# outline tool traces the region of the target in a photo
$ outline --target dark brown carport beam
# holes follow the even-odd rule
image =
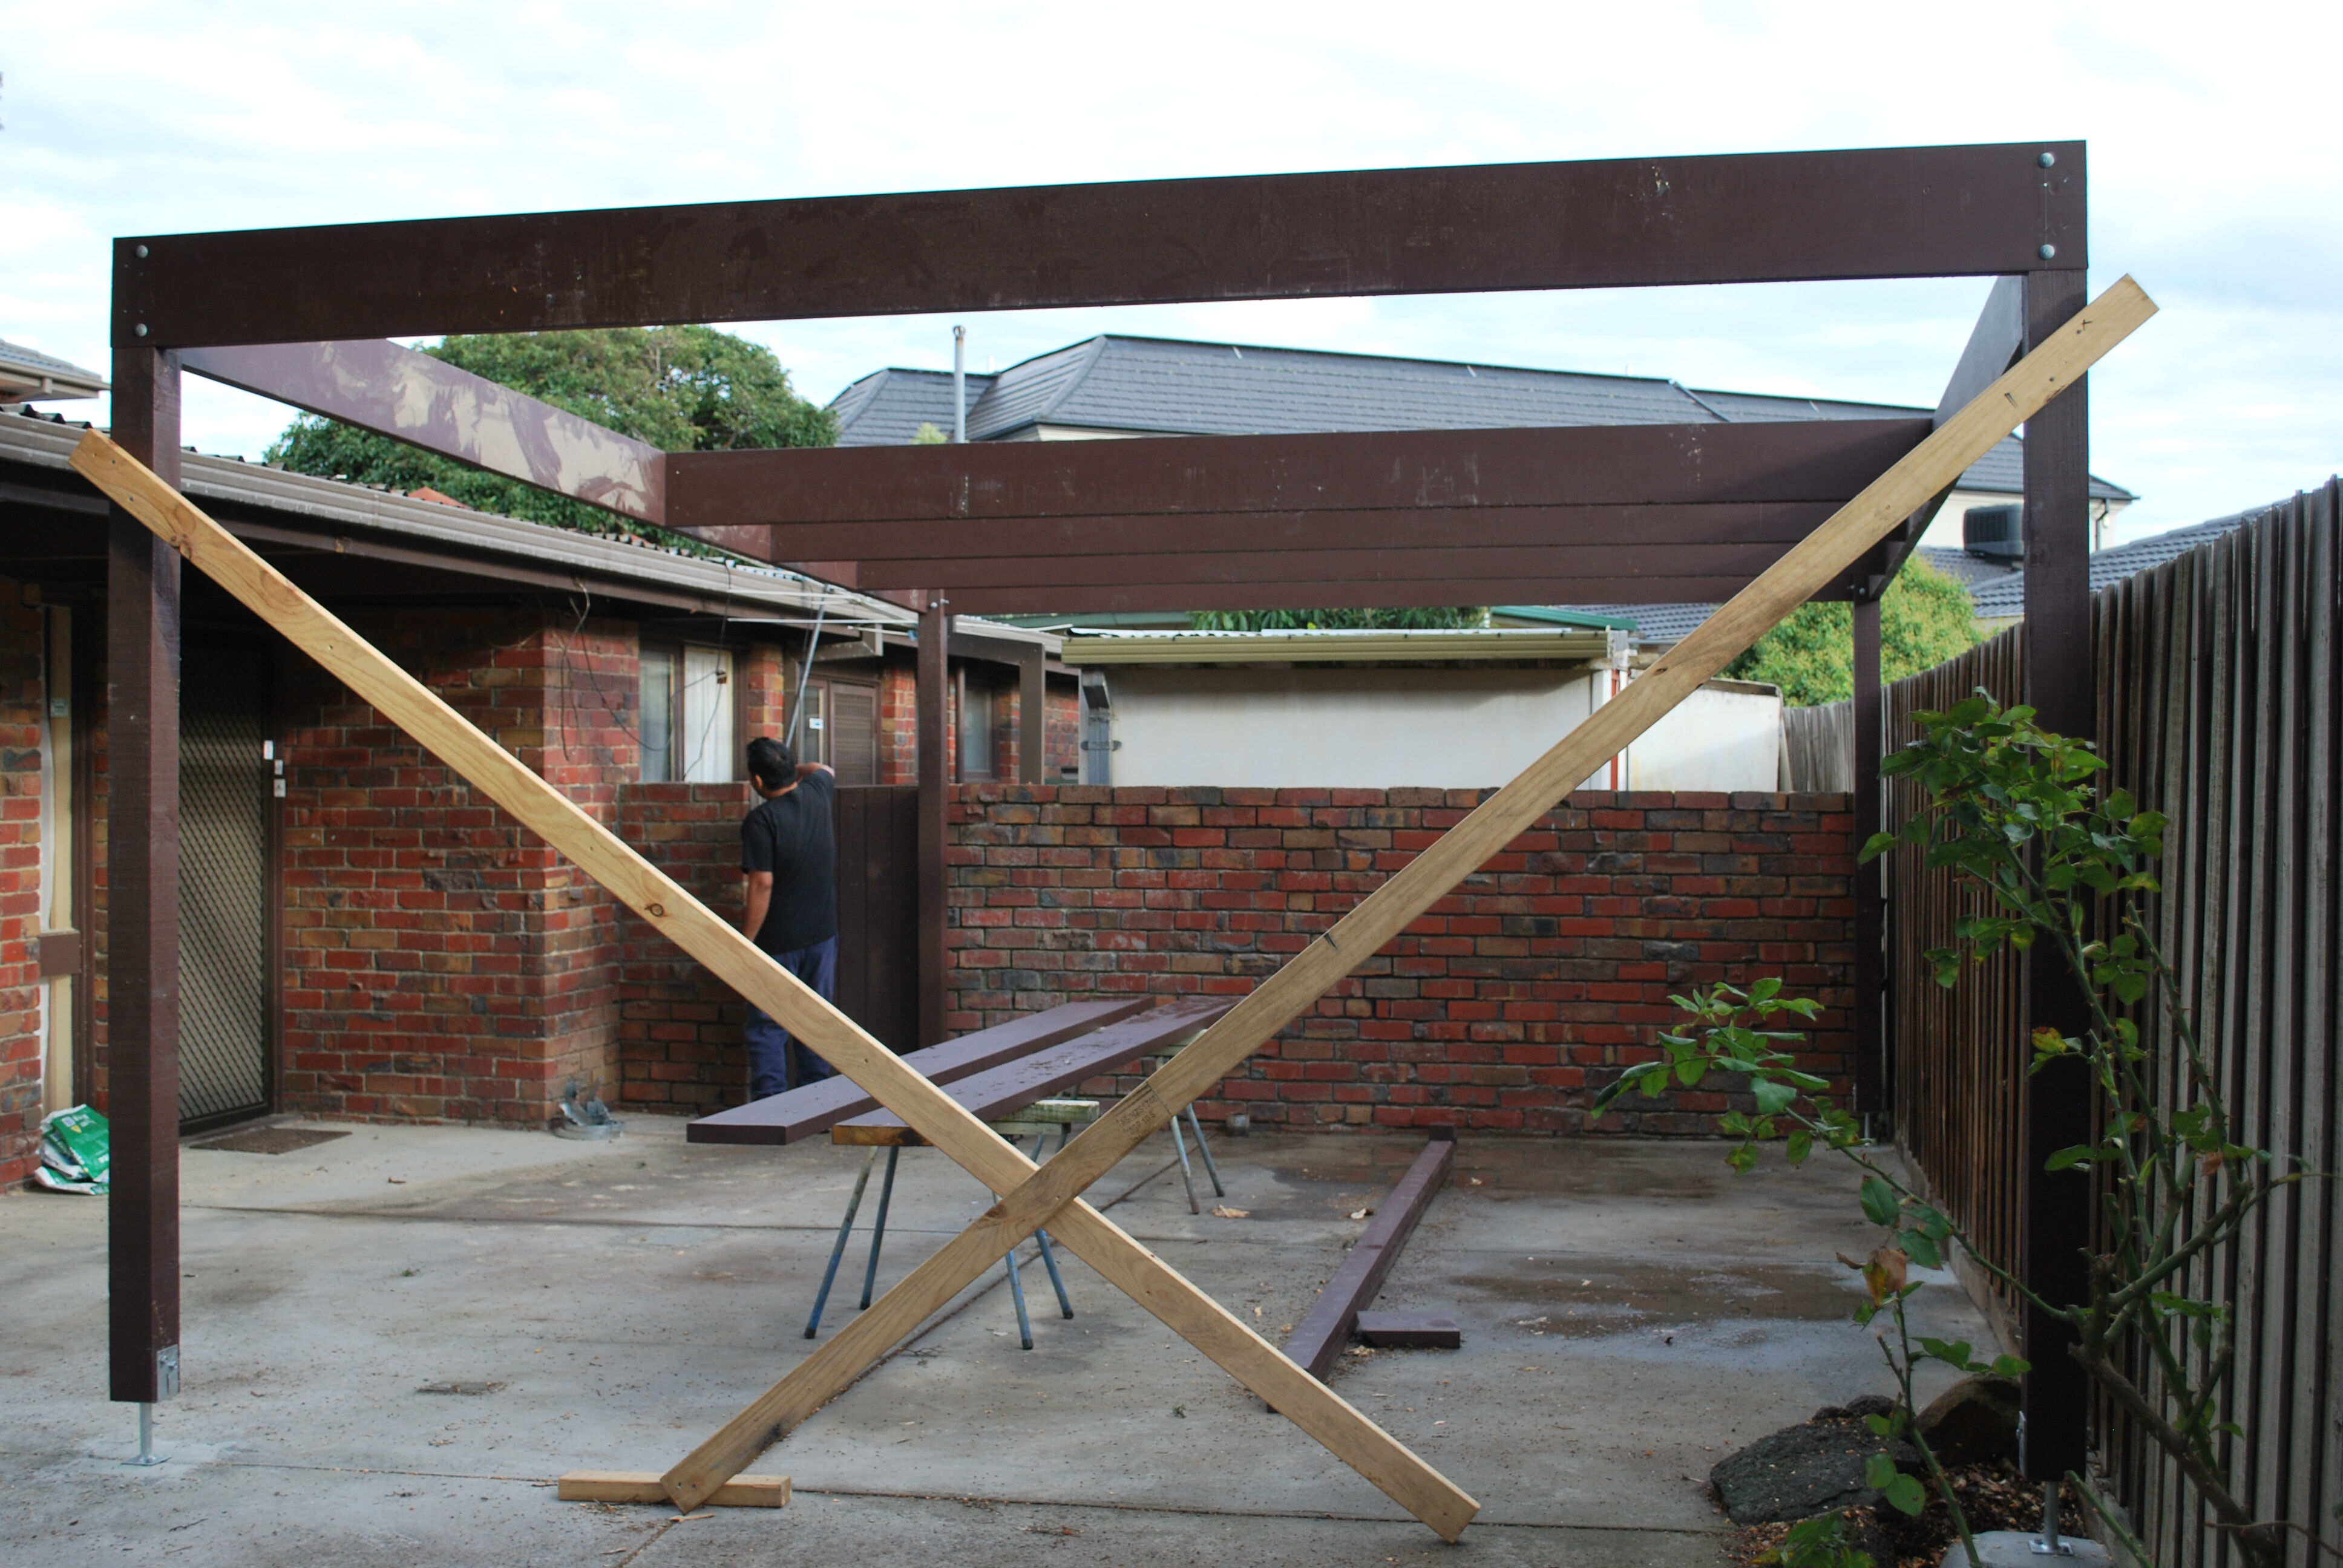
[[[1719,604],[1752,579],[1747,577],[1639,578],[1447,578],[1424,581],[1363,581],[1322,578],[1275,584],[1198,585],[1136,583],[1043,588],[954,589],[950,596],[954,612],[989,616],[1227,609],[1375,608],[1510,604],[1653,603]],[[1815,598],[1830,601],[1850,598],[1854,590],[1845,585]]]
[[[1322,514],[1348,538],[1366,513],[1386,512],[1402,538],[1415,538],[1420,518],[1497,514],[1508,508],[1722,507],[1782,502],[1843,504],[1926,436],[1930,420],[1919,418],[1431,430],[673,454],[669,467],[669,527],[726,542],[765,559],[782,554],[860,560],[1131,548],[1100,528],[1113,519],[1154,519],[1174,525],[1152,538],[1194,548],[1197,520],[1216,515]],[[1243,530],[1212,548],[1243,548]]]
[[[2083,144],[2030,143],[1337,172],[725,203],[124,238],[116,243],[115,342],[175,347],[558,328],[1197,301],[2020,273],[2086,266]]]

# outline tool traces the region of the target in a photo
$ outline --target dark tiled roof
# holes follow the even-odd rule
[[[2264,514],[2268,508],[2257,509],[2159,534],[2094,553],[2090,558],[2090,588],[2094,593],[2134,575],[2163,564],[2234,531]],[[1998,578],[1972,590],[1979,618],[2019,618],[2024,612],[2024,574],[2020,570]]]
[[[952,379],[950,373],[890,368],[865,377],[847,387],[830,405],[840,419],[840,445],[851,447],[911,444],[920,424],[928,422],[948,436],[953,427]],[[965,379],[971,410],[994,378],[989,375],[968,375]]]
[[[1976,590],[1980,585],[1999,579],[2019,569],[2015,561],[1976,556],[1966,550],[1922,546],[1915,553],[1934,569]]]
[[[1733,422],[1922,416],[1929,410],[1895,406],[1695,389],[1661,379],[1103,334],[970,382],[970,439],[1015,438],[1042,426],[1131,435],[1228,435],[1357,430]],[[939,372],[889,370],[858,381],[836,400],[844,445],[902,444],[923,418],[950,428],[950,377]],[[2015,437],[1999,444],[1964,476],[1963,487],[1998,494],[2020,492],[2022,445]],[[2094,498],[2128,501],[2131,493],[2095,477]]]
[[[1557,607],[1588,616],[1633,621],[1634,641],[1638,646],[1668,646],[1690,633],[1717,608],[1715,604],[1644,604],[1636,605],[1586,605]]]

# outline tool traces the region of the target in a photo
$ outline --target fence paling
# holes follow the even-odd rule
[[[2328,1171],[2343,1165],[2343,1091],[2336,1052],[2343,966],[2335,868],[2343,740],[2343,666],[2338,666],[2338,485],[2334,480],[2207,546],[2095,596],[2093,640],[2107,778],[2172,818],[2150,922],[2172,962],[2243,1141]],[[2331,1181],[2285,1190],[2231,1244],[2199,1260],[2183,1288],[2233,1302],[2237,1362],[2219,1414],[2244,1430],[2226,1450],[2233,1483],[2261,1517],[2296,1522],[2343,1547],[2343,1202]],[[1916,1167],[1991,1260],[2007,1266],[2017,1257],[2018,1091],[2026,1050],[2015,961],[2000,958],[1968,970],[1952,992],[1935,987],[1924,950],[1951,943],[1954,924],[1976,901],[1908,848],[1890,859],[1892,1016],[1898,1084],[1897,1134]],[[2166,1565],[2228,1562],[2204,1513],[2160,1451],[2104,1406],[2097,1412],[2097,1452],[2147,1543]],[[2006,702],[2021,691],[2022,638],[2013,632],[1890,689],[1890,744],[1911,738],[1914,710],[1944,709],[1981,685]],[[2171,1095],[2181,1088],[2168,1011],[2157,1000],[2137,1013]],[[1918,808],[1916,786],[1893,781],[1893,820]],[[2131,1371],[2152,1387],[2146,1353],[2135,1348]],[[2308,1563],[2313,1548],[2298,1535],[2290,1560]]]

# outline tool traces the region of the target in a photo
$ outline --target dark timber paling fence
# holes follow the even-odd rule
[[[2092,604],[2099,732],[2111,779],[2172,818],[2152,919],[2235,1117],[2238,1140],[2324,1171],[2343,1167],[2343,1075],[2337,1038],[2343,973],[2336,861],[2343,736],[2343,662],[2338,661],[2338,485],[2269,508],[2218,541],[2099,592]],[[2284,1190],[2232,1246],[2204,1259],[2186,1288],[2230,1304],[2237,1358],[2221,1411],[2243,1433],[2226,1440],[2231,1484],[2260,1518],[2290,1521],[2338,1549],[2343,1543],[2343,1197],[2328,1181]],[[1897,1137],[1935,1192],[2004,1267],[2016,1260],[2024,1036],[2016,966],[2005,960],[1968,970],[1950,992],[1935,986],[1924,950],[1946,944],[1971,896],[1901,849],[1889,864],[1892,1054]],[[2160,1563],[2236,1562],[2171,1464],[2117,1415],[2099,1412],[2098,1455]],[[2020,689],[2019,637],[2011,633],[1890,689],[1888,745],[1910,739],[1915,709],[1940,709],[1981,686],[2007,701]],[[2138,1017],[2168,1086],[2180,1068],[2167,1009],[2144,1006]],[[1916,790],[1899,780],[1889,792],[1893,821],[1917,808]],[[2307,1564],[2321,1554],[2297,1532],[2288,1560]]]

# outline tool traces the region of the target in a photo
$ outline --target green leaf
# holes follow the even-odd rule
[[[1810,1133],[1802,1130],[1791,1133],[1787,1139],[1785,1151],[1788,1162],[1795,1166],[1804,1162],[1811,1151],[1813,1139]]]
[[[1926,1499],[1926,1491],[1918,1481],[1910,1476],[1900,1474],[1881,1489],[1889,1503],[1907,1515],[1916,1516],[1925,1509]]]
[[[1949,1342],[1923,1336],[1918,1342],[1926,1354],[1965,1372],[1977,1370],[1972,1361],[1972,1347],[1967,1342],[1955,1341]]]
[[[1775,1115],[1785,1111],[1798,1099],[1798,1091],[1794,1086],[1761,1077],[1752,1082],[1751,1089],[1761,1114]]]
[[[1875,1176],[1865,1178],[1860,1189],[1860,1201],[1866,1216],[1876,1225],[1892,1226],[1896,1223],[1900,1211],[1900,1202],[1893,1188],[1885,1181]]]
[[[1865,1467],[1865,1484],[1875,1490],[1885,1490],[1899,1474],[1893,1458],[1884,1452],[1870,1455]]]
[[[2056,1151],[2045,1162],[2045,1171],[2057,1171],[2068,1170],[2077,1165],[2094,1161],[2098,1156],[2098,1151],[2087,1145],[2077,1145]]]
[[[1987,1370],[1998,1376],[2014,1378],[2025,1375],[2031,1370],[2031,1363],[2023,1358],[2005,1354],[1996,1356]]]
[[[1941,1268],[1942,1257],[1936,1242],[1921,1231],[1914,1229],[1903,1232],[1900,1239],[1909,1256],[1916,1261],[1927,1268]]]

